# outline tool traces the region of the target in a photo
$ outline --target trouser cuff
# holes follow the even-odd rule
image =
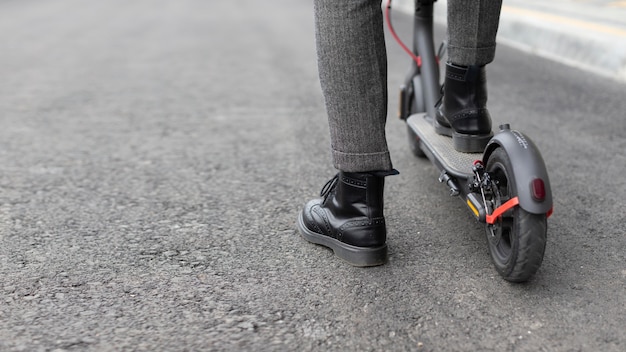
[[[389,151],[376,153],[346,153],[334,150],[332,150],[332,154],[333,166],[337,169],[346,172],[366,172],[374,170],[391,170],[393,169]]]
[[[490,63],[494,60],[496,47],[495,46],[480,48],[469,48],[454,46],[447,46],[449,61],[457,65],[466,66],[470,66],[474,65],[479,66],[483,66]]]

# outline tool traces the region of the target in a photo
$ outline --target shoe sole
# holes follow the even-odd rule
[[[378,247],[360,247],[347,244],[333,238],[311,231],[304,225],[302,212],[298,217],[297,227],[302,237],[309,242],[324,246],[332,249],[335,255],[350,264],[357,267],[368,267],[381,265],[386,263],[388,253],[386,244]]]
[[[482,153],[484,149],[493,136],[492,131],[488,134],[478,135],[469,135],[456,132],[451,128],[441,125],[435,118],[434,123],[433,122],[436,133],[450,137],[452,137],[454,150],[465,153]]]
[[[469,153],[482,153],[490,140],[493,136],[493,133],[486,134],[482,135],[470,135],[454,132],[452,136],[453,143],[454,149],[460,152]]]

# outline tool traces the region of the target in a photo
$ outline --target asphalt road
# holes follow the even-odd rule
[[[505,121],[532,137],[542,151],[549,170],[555,198],[555,213],[550,219],[545,262],[534,279],[526,284],[511,284],[499,278],[490,262],[483,231],[458,199],[449,197],[432,165],[410,155],[403,123],[395,118],[396,89],[409,60],[390,42],[390,117],[387,129],[392,158],[401,175],[388,179],[386,197],[390,260],[385,266],[361,270],[342,263],[327,249],[306,243],[295,233],[295,219],[300,208],[335,173],[330,166],[326,120],[317,79],[310,0],[232,1],[168,0],[155,1],[2,0],[0,6],[0,351],[228,351],[232,350],[433,351],[620,351],[626,350],[626,224],[624,220],[626,156],[626,85],[502,46],[488,72],[491,110],[495,125]],[[397,27],[408,28],[408,17],[398,14]]]

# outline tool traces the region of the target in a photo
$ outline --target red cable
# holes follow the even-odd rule
[[[486,220],[487,224],[489,224],[493,225],[498,218],[507,211],[516,206],[519,205],[519,197],[515,197],[509,200],[495,209],[491,215],[487,214],[486,216]]]
[[[387,5],[385,11],[385,16],[388,28],[393,37],[396,41],[401,47],[416,63],[418,67],[421,67],[421,57],[415,55],[412,50],[409,49],[402,41],[396,33],[391,22],[390,13],[392,0],[388,0]]]

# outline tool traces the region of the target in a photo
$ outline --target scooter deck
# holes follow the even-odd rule
[[[424,113],[420,113],[412,115],[407,119],[407,123],[417,135],[427,150],[423,150],[429,157],[431,156],[436,160],[433,160],[439,167],[444,169],[453,176],[465,178],[471,177],[472,173],[472,167],[475,160],[482,160],[482,153],[464,153],[456,151],[453,145],[452,138],[450,137],[437,134],[433,126],[433,120]]]

